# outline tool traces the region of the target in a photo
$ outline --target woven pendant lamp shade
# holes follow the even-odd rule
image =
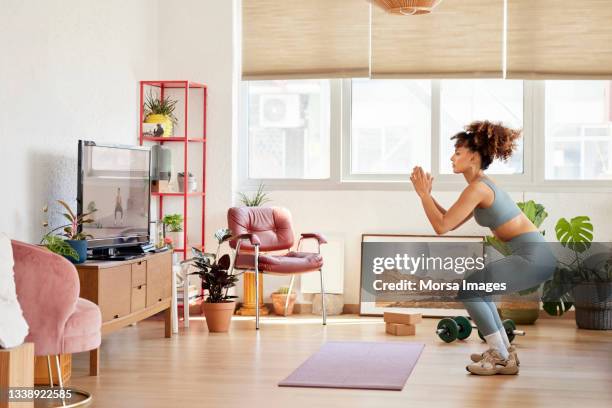
[[[373,2],[388,12],[388,13],[402,15],[415,15],[428,14],[443,0],[373,0]]]

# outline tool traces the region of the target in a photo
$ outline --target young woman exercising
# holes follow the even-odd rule
[[[554,272],[556,260],[541,234],[529,219],[525,216],[507,193],[496,186],[484,173],[494,159],[506,160],[511,156],[521,132],[489,121],[475,121],[451,138],[455,143],[455,151],[451,158],[454,173],[463,175],[468,184],[456,202],[446,211],[431,195],[433,177],[418,166],[414,168],[410,178],[416,192],[419,196],[426,214],[436,233],[440,235],[457,228],[473,217],[479,225],[490,228],[494,236],[506,243],[512,253],[503,259],[487,264],[485,268],[469,276],[466,280],[476,282],[497,282],[506,284],[506,293],[512,293],[530,288],[549,279]],[[515,349],[511,346],[495,305],[491,300],[490,294],[460,291],[459,296],[472,319],[484,336],[489,349],[483,353],[471,355],[472,363],[466,367],[469,372],[480,375],[507,374],[517,374],[519,361]]]

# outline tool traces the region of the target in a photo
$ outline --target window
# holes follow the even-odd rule
[[[329,178],[330,172],[330,89],[329,80],[280,80],[276,81],[254,81],[248,83],[248,177],[252,179],[322,179]]]
[[[531,81],[488,79],[410,80],[356,79],[247,81],[242,86],[242,112],[246,112],[241,122],[239,175],[242,187],[255,187],[262,181],[279,189],[403,189],[413,166],[420,165],[436,177],[438,188],[455,191],[463,181],[453,175],[450,160],[454,147],[451,137],[471,121],[486,119],[524,130],[523,137],[517,141],[517,149],[507,162],[494,161],[486,172],[509,187],[523,191],[533,187],[585,189],[602,188],[612,191],[612,104],[612,81]]]
[[[587,180],[612,179],[612,104],[611,81],[545,81],[545,178],[549,180]]]
[[[501,80],[441,80],[440,85],[440,174],[452,174],[452,168],[450,158],[454,151],[454,142],[449,139],[459,131],[463,130],[464,126],[475,120],[483,120],[498,121],[508,127],[523,128],[523,81]],[[507,162],[496,160],[490,165],[487,171],[490,174],[523,174],[523,142],[522,138],[517,141],[517,149]]]
[[[354,79],[352,82],[350,174],[408,174],[416,164],[430,169],[431,113],[431,82],[427,80],[368,80]]]

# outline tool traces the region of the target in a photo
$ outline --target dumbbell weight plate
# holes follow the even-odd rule
[[[503,321],[503,325],[507,335],[510,342],[514,342],[513,341],[515,337],[514,331],[516,330],[516,326],[513,320],[509,319],[507,319]]]
[[[457,323],[451,318],[445,318],[440,320],[437,326],[438,331],[443,330],[440,332],[438,332],[438,335],[444,342],[449,343],[457,339],[458,338],[459,328]]]
[[[469,319],[463,316],[458,316],[453,318],[453,320],[457,323],[458,327],[458,333],[457,337],[459,340],[463,340],[469,337],[472,331],[472,328],[471,323]]]

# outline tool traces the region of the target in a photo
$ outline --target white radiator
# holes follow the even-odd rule
[[[321,245],[321,252],[324,262],[323,270],[324,284],[326,293],[343,294],[344,270],[344,240],[323,234],[327,239],[329,243]],[[307,273],[300,276],[300,291],[303,293],[320,293],[320,277],[318,272],[313,273]],[[309,246],[307,248],[304,241],[304,250],[317,250]]]

